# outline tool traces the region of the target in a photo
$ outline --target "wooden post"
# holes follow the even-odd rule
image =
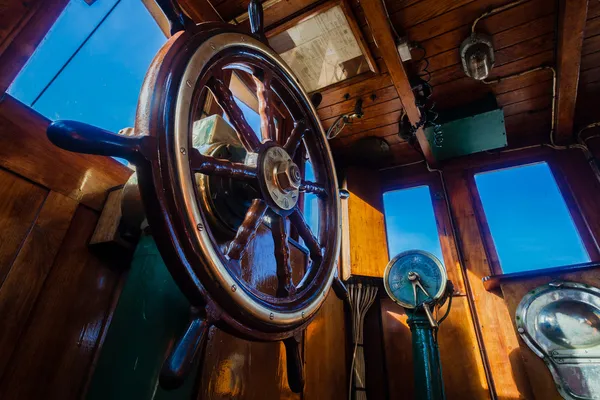
[[[560,0],[559,29],[557,64],[557,91],[555,125],[555,143],[567,143],[572,140],[576,101],[581,60],[581,54],[588,7],[588,0]]]
[[[421,118],[421,114],[415,103],[415,97],[398,51],[396,45],[388,19],[383,7],[381,0],[362,0],[361,4],[366,18],[376,43],[387,66],[394,85],[404,108],[412,125],[417,125]],[[436,162],[429,143],[425,135],[423,128],[421,126],[416,133],[417,139],[426,159],[430,166],[435,166]]]

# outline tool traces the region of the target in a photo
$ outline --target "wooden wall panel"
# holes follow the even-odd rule
[[[598,88],[598,82],[600,78],[600,3],[596,1],[589,1],[587,17],[581,54],[580,76],[578,90],[575,115],[575,127],[578,128],[592,122],[596,122],[598,118],[595,105],[600,97],[600,91]]]
[[[198,393],[198,400],[236,399],[253,400],[300,399],[300,395],[292,393],[288,387],[285,360],[285,348],[281,342],[258,343],[239,339],[215,328],[211,328],[207,347],[202,375],[201,387]]]
[[[382,194],[377,171],[354,168],[349,168],[347,172],[347,187],[350,193],[348,201],[350,257],[352,275],[359,275],[377,277],[381,277],[389,259],[388,255]]]
[[[72,153],[59,149],[48,140],[45,131],[50,121],[7,94],[0,101],[0,166],[39,184],[71,198],[97,210],[101,209],[106,198],[108,189],[124,183],[133,171],[111,158]]]
[[[0,288],[12,264],[14,259],[38,214],[41,206],[48,193],[45,189],[28,182],[9,172],[0,169],[0,230],[2,237],[0,241]]]
[[[52,266],[55,257],[65,236],[77,204],[74,200],[52,191],[46,200],[32,229],[26,239],[0,289],[0,318],[3,322],[3,328],[0,334],[0,348],[4,349],[5,354],[16,347],[23,330]],[[9,357],[1,357],[0,362],[0,376],[5,372],[9,361]]]
[[[596,287],[600,287],[600,280],[597,268],[592,270],[580,271],[572,273],[555,274],[533,278],[523,279],[516,282],[509,282],[501,284],[502,293],[511,316],[516,315],[516,309],[522,298],[530,291],[537,287],[548,283],[556,279],[571,281],[587,284]],[[556,389],[554,381],[550,373],[543,360],[534,353],[529,348],[519,337],[519,341],[521,349],[520,353],[523,359],[528,378],[531,384],[533,395],[530,399],[545,400],[561,400],[562,398]],[[515,318],[511,318],[515,332],[516,332]]]
[[[466,296],[455,296],[449,317],[442,323],[438,335],[446,395],[448,399],[486,399],[490,398],[488,386],[475,334]],[[384,295],[381,301],[381,308],[384,346],[386,352],[387,378],[391,400],[415,398],[412,364],[412,341],[405,311]]]
[[[98,213],[79,205],[55,259],[46,252],[40,252],[40,256],[48,255],[49,273],[37,298],[31,298],[35,305],[10,357],[3,339],[2,355],[8,366],[0,382],[0,398],[21,399],[39,399],[44,398],[75,399],[80,397],[103,327],[109,315],[111,303],[120,275],[118,262],[109,265],[89,252],[87,245],[96,225]],[[66,212],[71,214],[73,201],[58,194],[68,203]],[[25,289],[31,285],[31,280],[24,279],[17,283]],[[27,265],[34,270],[39,269],[40,260]],[[4,299],[0,301],[1,309],[6,310],[7,303]],[[4,337],[4,330],[0,335]]]
[[[510,316],[503,299],[495,293],[486,292],[481,279],[492,274],[487,255],[482,239],[482,235],[476,219],[468,185],[462,171],[457,171],[452,173],[445,173],[444,176],[449,194],[449,198],[459,235],[459,241],[463,250],[466,273],[472,293],[477,320],[482,333],[482,339],[488,359],[483,361],[488,363],[493,379],[494,389],[498,397],[502,399],[531,399],[531,391],[521,358],[517,356],[520,350],[515,332],[508,323]]]
[[[336,297],[334,293],[330,292],[325,303],[315,319],[309,326],[305,333],[305,367],[306,381],[303,396],[303,400],[318,399],[348,399],[348,372],[349,362],[346,357],[347,351],[347,346],[344,312],[344,304]]]

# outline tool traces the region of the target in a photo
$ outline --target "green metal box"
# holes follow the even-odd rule
[[[434,136],[433,127],[429,127],[425,128],[425,134],[431,146],[434,157],[438,160],[443,160],[485,151],[506,147],[507,141],[504,119],[503,109],[496,109],[491,111],[477,114],[467,117],[446,122],[441,124],[443,141],[439,147],[434,144]]]

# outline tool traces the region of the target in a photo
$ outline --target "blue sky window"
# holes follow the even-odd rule
[[[503,273],[510,273],[583,263],[590,260],[567,206],[547,163],[538,163],[523,166],[476,174],[475,180],[483,208]]]
[[[391,258],[402,252],[412,250],[422,250],[432,253],[443,263],[444,262],[436,223],[436,219],[429,187],[424,186],[386,192],[383,196],[389,256]]]
[[[8,90],[11,95],[50,119],[70,119],[85,122],[115,132],[125,127],[133,126],[139,93],[147,70],[154,56],[167,39],[142,2],[138,0],[109,0],[97,1],[90,5],[81,0],[71,0],[59,18]]]

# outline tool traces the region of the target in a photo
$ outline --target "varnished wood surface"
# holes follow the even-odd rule
[[[600,183],[594,175],[589,165],[585,155],[579,150],[574,149],[569,151],[563,151],[556,154],[556,161],[558,166],[564,175],[565,183],[573,196],[574,206],[578,208],[582,214],[584,227],[577,227],[580,231],[587,228],[591,234],[591,240],[595,242],[586,245],[588,248],[594,244],[596,247],[595,252],[590,250],[590,256],[593,261],[597,261],[598,253],[598,244],[600,241],[600,211],[598,207],[596,199],[600,196]]]
[[[588,6],[587,19],[585,27],[584,36],[581,52],[581,58],[580,75],[575,117],[575,128],[577,129],[592,122],[596,122],[598,118],[596,107],[594,105],[600,98],[600,2],[594,1],[590,1]]]
[[[49,121],[45,118],[8,95],[0,100],[0,166],[41,185],[97,210],[101,209],[106,198],[108,189],[125,183],[132,171],[115,160],[107,157],[92,156],[68,152],[55,147],[46,137],[46,131]]]
[[[421,117],[421,113],[415,102],[415,97],[413,92],[406,72],[396,46],[396,42],[392,32],[394,28],[387,23],[387,14],[384,7],[383,0],[363,0],[361,4],[375,41],[387,66],[391,79],[397,91],[403,107],[412,125],[416,126],[420,123]],[[433,166],[437,164],[428,141],[421,126],[416,132],[416,135],[420,148],[429,164]],[[397,122],[401,117],[396,117]]]
[[[0,230],[2,238],[0,242],[0,289],[12,265],[15,257],[21,248],[26,237],[29,233],[33,224],[48,193],[48,191],[21,178],[7,171],[0,169]]]
[[[558,79],[556,124],[556,139],[558,143],[568,142],[572,140],[581,58],[581,53],[587,16],[588,0],[561,0],[560,5],[559,18],[559,32],[557,65]]]
[[[3,327],[0,339],[0,348],[7,349],[13,349],[17,343],[27,321],[31,311],[49,273],[56,255],[68,228],[77,204],[74,200],[52,191],[45,200],[38,217],[15,259],[0,289],[0,318],[3,322]],[[0,364],[0,375],[5,371],[9,358],[2,357]]]
[[[37,259],[29,259],[30,279],[24,276],[18,283],[21,293],[28,292],[33,296],[33,289],[38,288],[39,295],[29,298],[29,317],[17,316],[15,320],[23,322],[20,334],[10,347],[6,347],[13,324],[8,325],[9,330],[1,332],[4,373],[0,379],[0,398],[13,399],[76,399],[80,397],[104,323],[107,319],[110,305],[120,273],[116,271],[123,267],[101,261],[89,252],[87,245],[98,219],[97,213],[80,205],[75,212],[72,206],[73,201],[58,194],[51,195],[50,200],[56,195],[63,198],[62,209],[56,208],[61,205],[60,200],[55,207],[57,221],[51,221],[54,232],[45,232],[49,237],[43,241],[48,247],[46,252],[38,250]],[[3,287],[0,291],[0,305],[3,311],[3,320],[8,307],[18,313],[15,302],[8,302],[2,297]],[[42,286],[39,277],[34,280],[33,272],[39,276],[43,270],[49,271]],[[71,220],[68,230],[63,232],[65,220]],[[39,241],[40,232],[31,234],[35,241]],[[65,241],[59,242],[57,236],[61,231]],[[42,214],[39,219],[41,230]],[[50,256],[53,251],[57,257]],[[18,265],[15,273],[20,271]]]
[[[344,306],[343,302],[337,298],[332,291],[314,320],[305,331],[305,345],[304,349],[305,365],[305,386],[303,396],[303,400],[314,399],[346,399],[348,395],[348,369],[349,361],[347,354],[348,344],[347,337],[350,337],[345,328],[340,330],[341,325],[345,327]]]
[[[469,35],[472,21],[487,10],[507,3],[499,0],[463,1],[458,2],[427,0],[416,1],[386,2],[391,19],[398,32],[411,40],[420,42],[427,52],[426,57],[430,63],[431,83],[434,87],[432,100],[436,102],[436,109],[442,110],[460,107],[481,99],[489,93],[494,93],[506,113],[506,125],[509,147],[516,148],[538,143],[548,142],[551,117],[550,109],[552,84],[550,71],[541,71],[492,85],[486,85],[465,76],[460,63],[458,48],[463,40]],[[555,2],[533,0],[482,19],[477,26],[477,30],[492,35],[498,59],[490,77],[495,78],[521,72],[542,65],[554,65],[556,7]],[[390,145],[393,156],[388,165],[404,164],[418,161],[422,156],[397,137],[398,127],[397,119],[372,125],[365,125],[365,129],[352,128],[348,131],[344,130],[338,139],[331,142],[334,150],[344,162],[353,163],[344,156],[351,144],[364,137],[375,136],[384,138]],[[331,118],[336,117],[327,111],[333,104],[354,103],[342,97],[347,91],[354,102],[353,88],[364,86],[367,79],[336,88],[341,94],[324,92],[324,103],[319,109],[319,113],[327,113],[320,118]],[[377,61],[381,55],[372,38],[372,33],[364,18],[364,13],[358,2],[352,2],[355,14]],[[365,106],[370,104],[370,94],[382,96],[382,102],[393,99],[384,90],[390,85],[378,86],[371,84],[367,93],[361,95]],[[412,77],[422,68],[416,60],[422,57],[421,50],[413,50],[413,60],[405,64]],[[383,76],[387,73],[387,68],[382,68]],[[365,119],[371,117],[365,112]],[[331,94],[335,100],[331,103]]]
[[[480,328],[487,360],[493,379],[493,387],[498,398],[509,399],[531,399],[531,389],[523,369],[524,367],[521,359],[512,353],[519,350],[518,342],[514,330],[510,329],[508,322],[511,318],[503,299],[494,293],[487,292],[483,286],[481,279],[490,274],[491,270],[481,233],[472,203],[467,182],[461,171],[444,174],[450,198],[449,199],[459,234],[459,239],[464,253],[466,274],[472,292],[476,321]]]
[[[510,282],[501,284],[502,293],[511,316],[515,315],[517,306],[526,294],[537,287],[548,283],[556,279],[570,281],[587,284],[596,287],[600,287],[600,281],[597,268],[592,270],[582,271],[571,273],[556,274],[534,278],[525,279],[518,282]],[[528,378],[531,384],[533,395],[530,399],[543,400],[558,400],[562,399],[556,388],[554,381],[550,373],[543,360],[533,353],[525,343],[519,338],[520,352],[523,359]],[[513,328],[516,332],[515,318],[511,318],[513,324]]]
[[[453,299],[452,308],[449,317],[442,323],[438,335],[444,382],[447,399],[489,399],[488,384],[484,372],[476,337],[472,327],[472,322],[466,296],[458,296]],[[383,338],[386,357],[387,379],[391,399],[404,399],[415,398],[412,364],[412,342],[410,330],[407,323],[407,316],[404,310],[385,295],[381,300],[381,311],[383,331]]]
[[[277,342],[260,343],[247,341],[233,337],[213,327],[209,333],[201,384],[197,400],[236,399],[253,400],[300,399],[300,395],[292,393],[287,385],[287,378],[285,364],[285,351],[283,343]]]
[[[358,275],[376,277],[383,277],[383,273],[389,259],[386,236],[382,194],[377,171],[355,168],[348,168],[347,173],[347,187],[350,194],[348,200],[348,224],[350,251],[350,269],[352,275]]]

